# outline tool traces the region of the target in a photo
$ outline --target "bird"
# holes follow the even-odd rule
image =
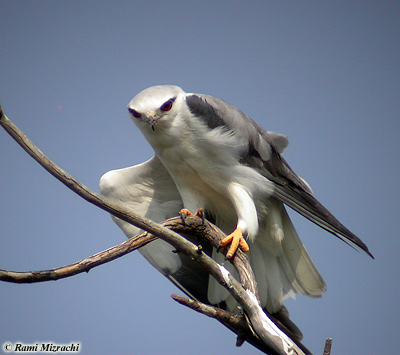
[[[281,134],[265,130],[247,115],[229,103],[208,95],[189,93],[175,85],[160,85],[147,88],[136,95],[128,105],[129,115],[154,150],[154,156],[145,162],[131,167],[109,171],[100,178],[100,191],[105,196],[156,222],[161,222],[182,212],[188,213],[200,211],[227,235],[220,245],[230,245],[227,257],[232,258],[239,247],[247,253],[257,281],[261,306],[270,314],[277,314],[285,309],[283,302],[297,293],[311,297],[321,297],[326,291],[326,284],[301,241],[285,207],[289,207],[351,246],[373,257],[367,246],[354,234],[335,218],[316,198],[309,184],[294,172],[282,155],[289,143],[287,137]],[[233,311],[238,307],[230,293],[197,267],[192,261],[175,252],[171,245],[159,239],[140,249],[140,253],[159,271],[189,296],[212,305],[224,305],[226,309]],[[137,228],[113,216],[113,219],[129,238],[139,233]],[[209,254],[218,262],[224,262],[225,257],[214,248]],[[295,328],[295,336],[301,339],[302,333]]]

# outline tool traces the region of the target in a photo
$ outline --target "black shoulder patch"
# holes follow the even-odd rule
[[[186,96],[186,102],[188,106],[191,113],[197,117],[201,119],[206,123],[208,127],[212,129],[222,126],[226,126],[225,122],[220,116],[212,105],[207,102],[207,99],[194,94]]]

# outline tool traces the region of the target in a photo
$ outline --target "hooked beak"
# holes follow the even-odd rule
[[[151,113],[147,114],[147,118],[148,122],[151,127],[152,130],[155,131],[155,126],[157,123],[159,119],[157,116],[155,112],[149,112]]]

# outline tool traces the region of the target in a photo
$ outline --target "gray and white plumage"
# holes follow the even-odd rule
[[[132,99],[128,106],[131,117],[155,151],[155,156],[146,162],[129,168],[109,172],[102,177],[100,184],[102,194],[132,208],[137,212],[157,222],[176,216],[182,207],[194,212],[202,208],[225,233],[230,234],[236,227],[240,227],[247,239],[250,249],[248,254],[257,280],[262,306],[271,313],[279,311],[285,298],[298,293],[317,298],[325,292],[326,285],[299,238],[285,209],[285,204],[352,246],[363,250],[372,257],[365,244],[344,226],[315,198],[309,185],[292,170],[281,155],[288,144],[287,138],[279,134],[265,131],[249,117],[228,103],[210,96],[186,93],[181,88],[174,86],[155,86],[142,91]],[[186,292],[196,298],[215,304],[226,302],[228,308],[233,309],[236,305],[229,293],[211,278],[208,282],[202,277],[196,280],[196,272],[165,242],[158,240],[139,250],[150,263]],[[114,219],[128,237],[138,234],[138,229],[122,221]],[[223,261],[223,256],[214,250],[211,255],[218,261]]]

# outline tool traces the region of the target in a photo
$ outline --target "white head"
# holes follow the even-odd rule
[[[132,118],[141,130],[147,130],[150,128],[155,131],[155,124],[169,121],[177,115],[179,106],[177,98],[185,95],[185,92],[180,87],[169,85],[162,85],[158,86],[153,86],[142,91],[131,100],[128,106],[128,110]]]

